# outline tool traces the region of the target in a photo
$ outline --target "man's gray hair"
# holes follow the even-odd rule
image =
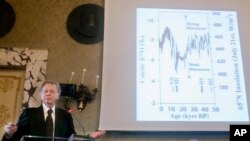
[[[55,85],[57,89],[58,95],[59,97],[61,94],[61,88],[58,82],[50,80],[47,80],[43,82],[40,87],[39,92],[41,93],[43,88],[46,84],[50,84]]]

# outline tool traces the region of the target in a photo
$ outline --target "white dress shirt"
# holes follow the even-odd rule
[[[55,106],[54,106],[51,108],[53,112],[51,115],[53,120],[53,135],[54,137],[55,123]],[[45,121],[44,119],[45,122],[48,115],[48,113],[47,113],[50,108],[48,108],[43,102],[43,107],[44,117]]]

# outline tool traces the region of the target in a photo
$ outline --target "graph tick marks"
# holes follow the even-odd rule
[[[137,80],[137,120],[162,121],[180,120],[183,121],[247,121],[248,118],[245,87],[241,53],[236,13],[232,11],[215,11],[160,9],[137,8],[137,43],[136,47],[137,63]],[[239,114],[243,115],[240,119]]]

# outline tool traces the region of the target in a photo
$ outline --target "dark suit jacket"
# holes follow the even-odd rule
[[[41,106],[37,108],[30,108],[24,109],[21,115],[17,124],[18,128],[17,132],[15,132],[12,138],[8,139],[4,136],[2,140],[3,141],[19,141],[22,137],[24,135],[44,136],[46,136],[46,129],[44,116],[43,107]],[[72,134],[76,134],[74,127],[73,120],[71,114],[69,113],[65,110],[59,108],[55,108],[55,127],[54,136],[57,137],[63,137],[67,138],[71,136]]]

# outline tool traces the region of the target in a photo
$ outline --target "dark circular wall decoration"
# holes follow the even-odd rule
[[[93,4],[84,4],[77,7],[69,14],[66,25],[67,26],[67,30],[70,36],[75,40],[80,43],[87,44],[94,44],[99,42],[103,40],[104,19],[104,8],[100,6]]]
[[[15,21],[15,13],[12,7],[9,3],[4,0],[0,0],[0,38],[4,37],[6,35],[10,32],[14,25]]]

